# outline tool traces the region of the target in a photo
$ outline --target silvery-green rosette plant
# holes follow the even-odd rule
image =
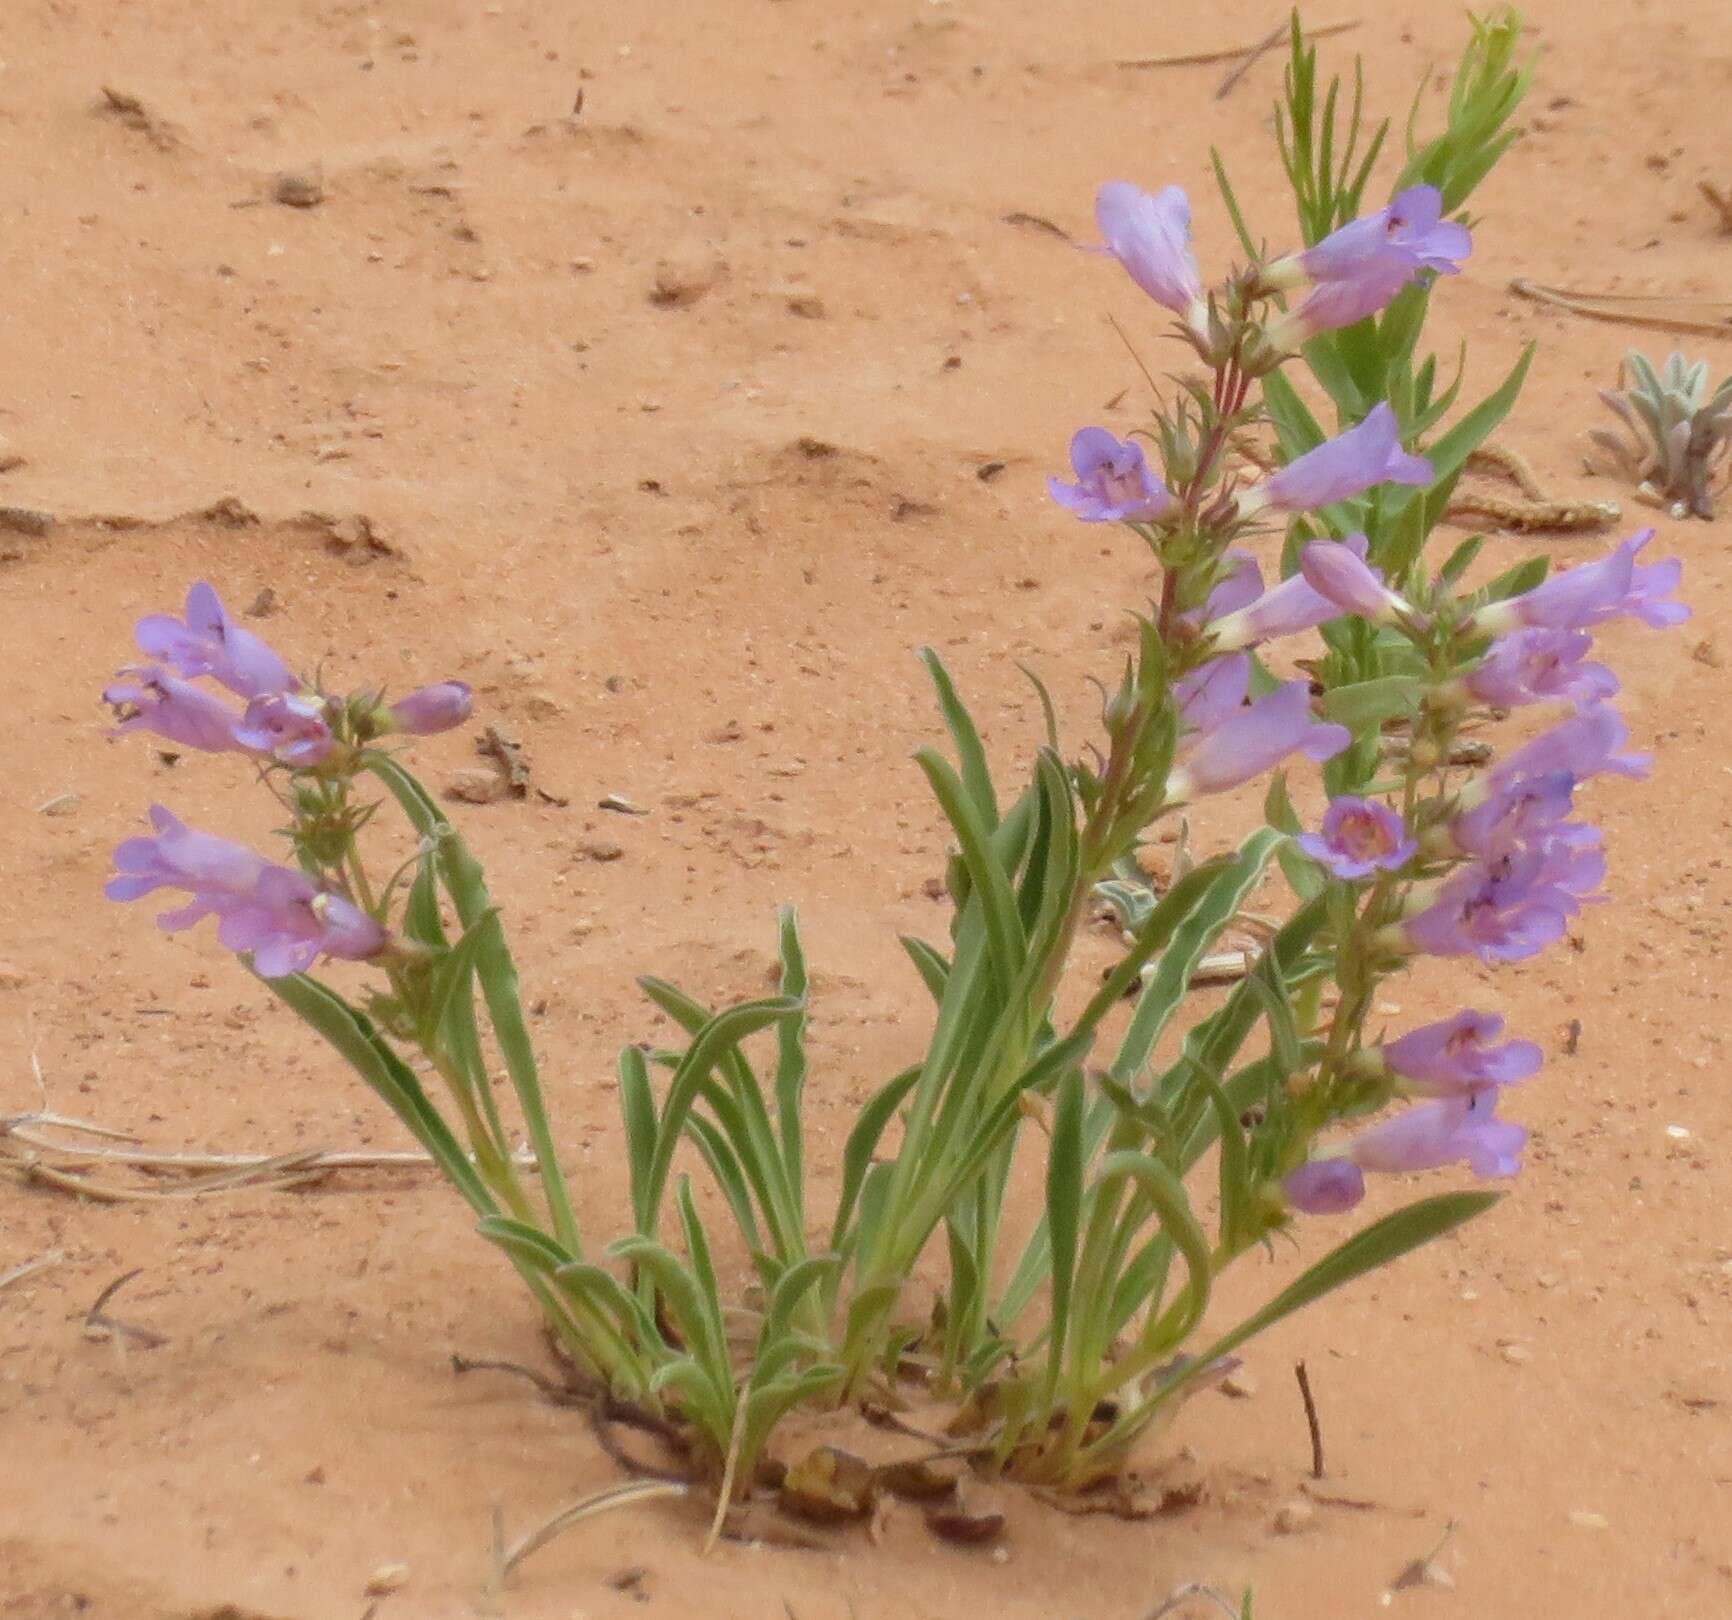
[[[1560,941],[1604,874],[1600,833],[1576,816],[1576,798],[1601,773],[1640,777],[1592,631],[1617,618],[1676,624],[1678,563],[1642,564],[1647,531],[1554,578],[1530,564],[1474,585],[1475,541],[1433,568],[1425,553],[1457,472],[1514,402],[1529,356],[1494,394],[1462,413],[1418,347],[1432,286],[1470,257],[1461,204],[1503,149],[1526,79],[1512,64],[1520,26],[1508,15],[1475,25],[1441,136],[1411,148],[1388,205],[1360,212],[1382,130],[1358,158],[1359,111],[1316,91],[1315,62],[1296,31],[1281,130],[1305,246],[1271,256],[1257,251],[1221,175],[1249,262],[1206,283],[1191,252],[1186,195],[1109,182],[1096,198],[1104,251],[1164,310],[1197,369],[1141,433],[1083,427],[1051,495],[1081,522],[1121,524],[1148,550],[1160,580],[1084,761],[1066,755],[1044,690],[1049,735],[1017,787],[995,783],[976,724],[936,654],[925,654],[951,747],[917,755],[953,840],[949,938],[903,943],[935,1010],[927,1049],[861,1107],[837,1164],[812,1177],[805,1130],[807,969],[794,914],[781,917],[779,993],[719,1010],[656,978],[643,987],[678,1033],[666,1048],[626,1044],[617,1067],[631,1209],[593,1210],[562,1167],[501,912],[471,848],[403,761],[402,740],[464,721],[471,693],[450,681],[390,702],[368,688],[344,697],[296,674],[197,584],[181,618],[151,615],[137,629],[147,662],[108,689],[122,728],[252,760],[287,812],[291,860],[279,865],[154,809],[155,833],[120,845],[110,895],[186,894],[164,928],[215,918],[219,937],[361,1075],[433,1157],[522,1276],[581,1380],[684,1431],[697,1465],[726,1493],[748,1488],[775,1425],[795,1405],[949,1397],[980,1468],[1075,1487],[1118,1470],[1134,1442],[1263,1328],[1486,1209],[1495,1193],[1447,1190],[1406,1205],[1345,1238],[1241,1322],[1215,1322],[1210,1299],[1224,1268],[1284,1230],[1352,1211],[1368,1180],[1462,1164],[1482,1178],[1516,1171],[1525,1132],[1499,1115],[1505,1088],[1536,1073],[1542,1053],[1481,1008],[1394,1033],[1372,1019],[1383,981],[1437,956],[1516,962]],[[1233,852],[1183,868],[1158,892],[1137,874],[1133,852],[1183,811],[1201,824],[1215,796],[1261,781],[1267,821]],[[1277,863],[1294,901],[1244,979],[1205,1014],[1187,996],[1195,968]],[[1123,913],[1134,943],[1103,984],[1063,997],[1074,942],[1104,895]],[[725,1276],[689,1178],[711,1177],[756,1275]],[[1482,769],[1460,765],[1463,731],[1531,709],[1548,715]],[[1039,1158],[1045,1206],[1031,1235],[1007,1243],[1007,1188],[1026,1154]],[[316,973],[327,958],[365,964],[373,983],[358,1000]],[[408,823],[394,868],[375,812],[385,805]],[[1279,537],[1280,577],[1267,582],[1248,545]],[[937,1300],[910,1280],[929,1255],[944,1266]],[[521,1120],[508,1125],[491,1079],[502,1066]],[[1271,472],[1237,459],[1262,430]],[[1305,399],[1333,405],[1330,434]]]

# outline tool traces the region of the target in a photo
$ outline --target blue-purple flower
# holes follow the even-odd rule
[[[1355,1136],[1337,1152],[1311,1161],[1290,1174],[1282,1186],[1291,1205],[1307,1214],[1338,1213],[1354,1206],[1364,1194],[1363,1172],[1386,1173],[1416,1172],[1463,1161],[1480,1178],[1516,1175],[1527,1134],[1523,1127],[1495,1117],[1499,1087],[1492,1086],[1450,1095],[1405,1110]]]
[[[1301,551],[1301,574],[1308,584],[1339,613],[1352,613],[1372,623],[1385,623],[1416,614],[1411,604],[1384,583],[1382,573],[1365,562],[1366,542],[1364,535],[1352,535],[1345,542],[1311,541]]]
[[[1559,863],[1547,849],[1528,847],[1463,867],[1446,879],[1422,910],[1393,927],[1391,942],[1408,951],[1440,956],[1473,955],[1488,963],[1527,959],[1564,936],[1571,918],[1580,910],[1582,896],[1558,880],[1578,877],[1574,869],[1560,872]]]
[[[1121,441],[1104,428],[1086,426],[1071,439],[1070,458],[1078,481],[1072,485],[1050,477],[1047,484],[1051,497],[1084,521],[1155,521],[1172,505],[1173,497],[1159,477],[1149,468],[1142,446],[1134,440]]]
[[[1181,315],[1194,331],[1206,330],[1207,313],[1196,263],[1190,247],[1190,204],[1182,188],[1170,185],[1152,196],[1130,182],[1112,181],[1097,188],[1096,217],[1106,251],[1119,260],[1138,287],[1159,303]]]
[[[1471,235],[1463,225],[1442,220],[1442,196],[1434,186],[1422,185],[1405,189],[1385,208],[1343,226],[1311,248],[1267,266],[1261,279],[1271,290],[1312,282],[1314,289],[1298,309],[1271,322],[1266,334],[1272,347],[1292,351],[1317,334],[1351,325],[1381,310],[1413,279],[1425,271],[1453,275],[1471,251]]]
[[[169,615],[149,615],[136,625],[137,643],[148,656],[173,666],[187,680],[209,675],[244,699],[298,688],[300,684],[277,654],[259,637],[235,623],[210,584],[198,581],[187,592],[184,622]]]
[[[1210,704],[1211,727],[1181,739],[1178,761],[1167,780],[1168,803],[1186,802],[1199,796],[1228,790],[1263,773],[1295,750],[1322,761],[1341,751],[1352,740],[1346,727],[1314,720],[1307,685],[1292,681],[1218,721]],[[1194,701],[1187,720],[1201,712]]]
[[[1515,631],[1494,642],[1483,661],[1463,680],[1463,689],[1474,700],[1498,708],[1510,708],[1537,702],[1562,700],[1588,705],[1617,694],[1620,682],[1606,666],[1587,660],[1593,638],[1584,629],[1526,628]]]
[[[473,707],[473,690],[466,682],[451,680],[420,687],[393,704],[387,709],[391,731],[417,735],[429,735],[452,729],[463,724],[468,719]]]
[[[1211,659],[1175,682],[1174,695],[1181,727],[1190,732],[1209,732],[1243,708],[1249,691],[1251,664],[1248,655],[1237,653],[1229,656]]]
[[[1620,752],[1628,738],[1628,727],[1616,710],[1607,704],[1595,703],[1581,708],[1504,759],[1475,788],[1479,796],[1521,778],[1565,771],[1581,782],[1603,772],[1639,779],[1649,775],[1653,756]]]
[[[1261,590],[1261,574],[1246,553],[1228,553],[1244,560],[1210,595],[1203,614],[1212,647],[1221,652],[1249,646],[1264,640],[1296,633],[1330,621],[1345,611],[1338,603],[1319,593],[1302,573],[1293,574],[1265,592]],[[1353,535],[1340,544],[1362,558],[1368,545],[1364,535]]]
[[[1637,565],[1636,558],[1654,537],[1655,530],[1649,527],[1626,539],[1604,558],[1553,575],[1532,591],[1478,609],[1468,622],[1468,629],[1498,634],[1524,626],[1563,631],[1586,629],[1620,617],[1635,617],[1651,627],[1662,628],[1681,623],[1691,616],[1687,605],[1670,599],[1681,583],[1681,562],[1676,558],[1649,565]]]
[[[1400,815],[1385,805],[1361,797],[1344,795],[1332,799],[1326,811],[1320,832],[1300,835],[1295,841],[1299,848],[1341,879],[1365,878],[1375,871],[1397,871],[1409,862],[1418,848]]]
[[[1375,485],[1388,482],[1422,486],[1434,480],[1432,463],[1401,449],[1399,424],[1391,405],[1382,401],[1355,427],[1294,459],[1264,482],[1239,493],[1235,500],[1240,515],[1248,517],[1267,507],[1290,513],[1306,512],[1357,496]]]
[[[127,839],[114,852],[115,873],[104,889],[110,899],[129,902],[162,888],[180,889],[189,895],[187,904],[158,916],[158,925],[168,932],[186,929],[210,914],[217,916],[219,937],[230,949],[252,953],[255,969],[266,978],[307,970],[321,955],[357,960],[376,956],[389,942],[384,927],[342,895],[328,890],[304,873],[270,863],[242,845],[188,828],[161,805],[150,811],[156,837]]]
[[[282,692],[254,698],[233,730],[236,741],[244,747],[301,769],[314,767],[329,757],[336,745],[324,699],[298,692]]]
[[[233,732],[239,716],[216,696],[155,666],[126,670],[102,692],[103,700],[115,709],[118,720],[115,733],[147,731],[187,747],[215,753],[242,749]]]
[[[1565,823],[1572,809],[1577,778],[1565,769],[1514,777],[1492,786],[1488,795],[1454,817],[1443,829],[1446,847],[1485,858],[1492,858],[1544,839]]]
[[[1500,1016],[1466,1008],[1447,1019],[1428,1024],[1374,1050],[1388,1071],[1404,1079],[1413,1090],[1438,1097],[1521,1081],[1534,1075],[1544,1063],[1539,1045],[1522,1039],[1495,1044],[1506,1023]]]

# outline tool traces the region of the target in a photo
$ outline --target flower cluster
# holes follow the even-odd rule
[[[378,909],[357,902],[358,867],[349,866],[355,818],[346,807],[348,783],[363,747],[390,734],[427,734],[457,727],[471,712],[471,688],[454,680],[424,687],[389,705],[369,691],[339,701],[298,679],[272,647],[234,620],[212,587],[200,581],[188,591],[183,619],[154,613],[138,621],[135,639],[152,663],[123,670],[102,696],[118,715],[117,733],[148,732],[199,751],[246,753],[303,785],[287,799],[297,816],[293,832],[304,870],[269,862],[243,846],[189,828],[160,805],[150,810],[156,836],[126,840],[116,848],[108,897],[128,902],[164,888],[184,891],[189,902],[157,919],[166,931],[181,930],[214,915],[223,944],[251,956],[256,971],[269,978],[304,971],[322,956],[356,960],[378,956],[390,943]],[[239,708],[196,681],[207,678],[245,702]]]
[[[1658,627],[1681,621],[1678,563],[1639,564],[1652,530],[1506,601],[1458,604],[1447,582],[1416,582],[1416,602],[1386,581],[1362,532],[1302,544],[1296,572],[1267,588],[1254,557],[1233,542],[1261,515],[1317,513],[1353,501],[1380,484],[1427,486],[1435,475],[1430,461],[1406,448],[1394,408],[1378,402],[1348,429],[1242,487],[1222,467],[1233,430],[1255,419],[1246,387],[1315,336],[1372,316],[1415,279],[1455,272],[1472,247],[1466,228],[1442,219],[1439,192],[1419,185],[1305,250],[1236,274],[1217,292],[1205,292],[1189,243],[1190,203],[1177,186],[1149,196],[1123,181],[1101,187],[1096,210],[1105,249],[1149,296],[1181,317],[1181,334],[1216,375],[1195,417],[1163,418],[1148,440],[1162,449],[1165,469],[1152,467],[1142,444],[1087,426],[1071,442],[1073,481],[1049,480],[1052,497],[1083,521],[1128,523],[1154,548],[1166,591],[1155,626],[1171,673],[1176,742],[1160,802],[1165,809],[1253,780],[1295,754],[1326,761],[1349,746],[1350,730],[1315,714],[1307,685],[1292,681],[1252,697],[1253,653],[1266,642],[1354,618],[1409,646],[1414,722],[1398,806],[1366,792],[1338,792],[1315,831],[1296,832],[1294,844],[1352,899],[1356,929],[1337,946],[1371,976],[1423,955],[1519,961],[1563,937],[1582,906],[1595,899],[1606,868],[1599,831],[1571,817],[1579,786],[1598,773],[1643,775],[1647,762],[1622,751],[1628,732],[1609,703],[1619,683],[1591,656],[1593,628],[1624,616]],[[1536,1070],[1540,1054],[1527,1042],[1486,1049],[1500,1021],[1472,1011],[1379,1048],[1356,1045],[1368,1002],[1343,1007],[1310,1090],[1318,1102],[1295,1122],[1284,1189],[1291,1207],[1312,1212],[1346,1209],[1363,1195],[1365,1170],[1417,1170],[1463,1160],[1482,1176],[1514,1172],[1525,1133],[1495,1115],[1499,1088]],[[1473,781],[1451,781],[1442,769],[1457,728],[1474,714],[1539,703],[1569,704],[1568,717]],[[1399,1094],[1428,1099],[1314,1157],[1311,1139],[1336,1117],[1378,1108]],[[1276,296],[1309,286],[1293,310],[1267,312]]]

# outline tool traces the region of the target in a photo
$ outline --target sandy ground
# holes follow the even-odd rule
[[[462,676],[569,805],[501,803],[468,817],[518,937],[586,1222],[603,1233],[621,1206],[612,1052],[656,1028],[630,979],[653,968],[714,997],[762,987],[778,901],[799,900],[819,974],[812,1128],[828,1175],[852,1104],[918,1047],[926,1013],[894,935],[935,929],[940,825],[906,756],[937,731],[911,649],[940,646],[1008,764],[1028,751],[1039,721],[1012,661],[1038,663],[1077,729],[1144,575],[1128,544],[1069,524],[1040,493],[1077,422],[1133,423],[1137,378],[1107,319],[1153,334],[1135,290],[1017,212],[1084,234],[1100,178],[1192,184],[1206,263],[1229,250],[1204,163],[1220,145],[1261,228],[1286,237],[1267,126],[1274,58],[1218,103],[1219,68],[1126,71],[1114,59],[1259,38],[1275,10],[1246,4],[695,0],[663,7],[277,0],[7,0],[0,35],[0,362],[0,503],[54,514],[47,534],[0,533],[9,836],[0,847],[0,1115],[49,1104],[174,1149],[400,1146],[389,1120],[207,937],[167,939],[99,897],[109,848],[161,797],[197,823],[265,836],[270,812],[234,767],[105,741],[95,691],[126,650],[131,619],[207,576],[238,604],[275,591],[271,637],[339,682]],[[577,1529],[523,1568],[504,1615],[1131,1620],[1182,1580],[1256,1587],[1265,1620],[1325,1620],[1395,1611],[1587,1619],[1732,1613],[1732,1104],[1726,1091],[1731,565],[1725,521],[1660,524],[1699,615],[1681,636],[1609,635],[1655,784],[1599,790],[1618,902],[1587,917],[1580,946],[1497,976],[1433,966],[1397,988],[1404,1020],[1490,997],[1554,1056],[1514,1109],[1537,1133],[1529,1172],[1490,1218],[1261,1342],[1254,1398],[1197,1400],[1168,1439],[1209,1487],[1201,1506],[1147,1524],[1071,1518],[1019,1497],[1003,1559],[938,1545],[911,1514],[827,1553],[698,1547],[694,1514],[661,1503]],[[508,1381],[452,1378],[449,1354],[538,1357],[529,1304],[441,1186],[379,1172],[300,1192],[97,1206],[0,1182],[0,1270],[55,1249],[61,1260],[0,1293],[0,1615],[414,1620],[475,1612],[496,1503],[513,1533],[615,1475],[581,1421]],[[1544,64],[1524,141],[1481,197],[1480,251],[1439,303],[1440,348],[1469,337],[1471,382],[1488,387],[1530,336],[1544,349],[1506,438],[1566,493],[1619,496],[1581,471],[1582,437],[1623,346],[1667,340],[1536,308],[1506,293],[1511,276],[1640,292],[1726,293],[1732,256],[1695,183],[1732,180],[1732,44],[1718,0],[1538,0]],[[1457,12],[1401,0],[1344,41],[1367,53],[1375,102],[1399,113],[1418,75],[1455,57]],[[1309,1361],[1329,1444],[1325,1496],[1299,1534],[1273,1528],[1309,1464],[1290,1365]],[[97,1292],[139,1266],[115,1310],[167,1339],[124,1356],[83,1333]],[[1450,1526],[1451,1591],[1385,1592]],[[317,207],[272,201],[281,169],[319,172]],[[434,778],[472,761],[452,737],[421,753]],[[368,1576],[405,1562],[408,1585],[370,1607]],[[1575,561],[1591,540],[1493,541]],[[1284,1254],[1234,1287],[1262,1294],[1297,1262]],[[652,811],[629,819],[589,808],[613,790]],[[1724,372],[1732,337],[1687,340]]]

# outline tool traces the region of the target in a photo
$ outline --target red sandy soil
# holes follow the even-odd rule
[[[1131,542],[1067,522],[1041,491],[1078,422],[1132,425],[1146,398],[1109,313],[1164,364],[1152,312],[1122,277],[1014,212],[1087,236],[1093,185],[1109,176],[1192,186],[1204,262],[1222,267],[1231,245],[1205,166],[1218,144],[1259,229],[1288,238],[1268,125],[1277,56],[1217,102],[1221,67],[1124,70],[1115,59],[1259,39],[1275,6],[698,0],[662,7],[287,0],[8,0],[0,35],[0,463],[0,503],[55,515],[45,536],[0,532],[9,835],[0,850],[0,1115],[48,1106],[176,1148],[400,1147],[391,1120],[205,933],[169,939],[99,896],[109,850],[161,798],[196,823],[266,837],[271,808],[235,764],[107,742],[93,694],[128,650],[131,620],[207,576],[237,605],[276,592],[266,634],[337,683],[462,676],[569,805],[506,802],[466,812],[517,937],[585,1222],[605,1237],[623,1209],[612,1066],[616,1046],[658,1030],[631,977],[653,969],[713,998],[762,990],[778,902],[799,901],[818,973],[812,1118],[818,1172],[831,1174],[851,1108],[918,1048],[928,1016],[895,934],[940,931],[941,824],[907,755],[939,731],[912,649],[941,648],[1009,769],[1039,730],[1016,658],[1045,673],[1075,739],[1148,578]],[[695,1509],[654,1503],[579,1527],[528,1562],[497,1606],[504,1615],[1131,1620],[1184,1580],[1256,1590],[1263,1620],[1325,1620],[1407,1610],[1494,1620],[1732,1614],[1732,1105],[1726,1090],[1729,525],[1662,520],[1657,553],[1683,556],[1697,619],[1681,633],[1609,632],[1637,741],[1659,755],[1654,784],[1599,787],[1617,902],[1585,917],[1580,946],[1500,974],[1434,964],[1391,989],[1391,1018],[1499,1004],[1553,1059],[1512,1108],[1536,1133],[1528,1172],[1490,1217],[1261,1341],[1252,1398],[1199,1397],[1164,1443],[1207,1489],[1193,1509],[1144,1523],[1070,1517],[1018,1495],[1001,1555],[938,1544],[911,1511],[823,1553],[700,1544]],[[495,1503],[513,1535],[617,1475],[581,1421],[507,1378],[452,1378],[451,1351],[545,1362],[527,1297],[429,1174],[369,1172],[301,1191],[100,1205],[0,1181],[0,1271],[54,1249],[62,1258],[0,1293],[0,1615],[412,1620],[478,1612]],[[1470,384],[1489,388],[1529,337],[1543,342],[1531,387],[1503,435],[1562,494],[1628,499],[1580,460],[1621,349],[1669,340],[1518,301],[1510,277],[1636,292],[1726,293],[1732,253],[1695,184],[1732,180],[1732,44],[1719,0],[1544,0],[1532,8],[1545,58],[1522,142],[1483,193],[1476,257],[1436,301],[1440,350],[1470,338]],[[1399,1],[1323,51],[1367,54],[1373,104],[1401,114],[1420,74],[1435,119],[1465,24],[1456,9]],[[1305,1357],[1321,1404],[1330,1470],[1305,1526],[1277,1533],[1310,1462],[1289,1368]],[[83,1330],[99,1290],[139,1266],[114,1312],[167,1338],[121,1355]],[[1325,1225],[1231,1284],[1236,1301],[1261,1297],[1330,1239]],[[1451,1526],[1447,1589],[1386,1592]],[[1587,557],[1604,539],[1495,537],[1496,556]],[[317,167],[326,194],[310,209],[272,201],[273,175]],[[435,781],[474,760],[457,736],[420,751]],[[374,1601],[365,1583],[394,1561],[408,1584]],[[591,809],[610,790],[650,809],[638,819]],[[1244,824],[1237,808],[1199,830],[1213,848]],[[1732,338],[1683,340],[1726,371]],[[660,260],[686,299],[651,301]]]

